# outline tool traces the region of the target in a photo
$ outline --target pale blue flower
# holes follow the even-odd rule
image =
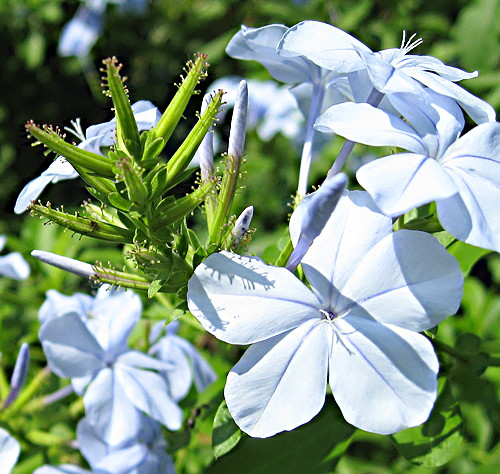
[[[432,56],[422,56],[406,54],[420,44],[422,40],[413,41],[413,36],[406,42],[404,35],[401,47],[374,53],[366,46],[354,38],[346,39],[347,33],[331,25],[315,21],[304,21],[288,30],[281,43],[283,48],[292,49],[314,63],[323,68],[337,71],[341,68],[348,73],[351,91],[356,102],[366,102],[373,88],[386,95],[388,100],[381,107],[399,111],[398,104],[393,103],[392,94],[410,92],[413,96],[408,96],[408,100],[417,100],[418,96],[426,96],[426,88],[453,99],[467,112],[476,123],[481,123],[495,120],[495,111],[490,105],[458,86],[455,82],[476,77],[478,72],[469,73],[457,68],[446,65]],[[430,98],[425,99],[430,102]]]
[[[30,269],[29,265],[24,258],[19,252],[12,252],[8,254],[0,257],[0,275],[10,278],[18,280],[22,280],[27,278],[30,274]],[[6,237],[0,234],[0,251],[2,251],[5,246],[6,241]]]
[[[196,389],[200,392],[217,379],[217,375],[192,344],[187,341],[176,334],[178,329],[178,322],[174,321],[165,328],[165,336],[161,337],[150,349],[150,353],[159,359],[169,364],[169,370],[160,372],[167,382],[170,394],[173,400],[178,401],[182,400],[188,393],[194,381]],[[163,328],[163,323],[158,323],[152,330],[150,338],[152,341],[156,340]]]
[[[107,4],[110,3],[119,4],[120,9],[123,13],[144,11],[147,4],[147,0],[86,0],[78,9],[74,17],[63,27],[59,41],[58,48],[58,54],[64,57],[71,56],[75,56],[83,60],[88,58],[90,51],[97,41],[102,32],[104,16]]]
[[[291,430],[307,422],[319,412],[324,404],[327,380],[346,421],[361,429],[382,434],[389,434],[423,423],[428,417],[436,398],[438,362],[430,340],[417,332],[431,328],[458,309],[462,295],[463,279],[457,262],[433,236],[422,232],[402,230],[392,233],[392,220],[381,214],[365,192],[351,192],[342,197],[331,217],[302,260],[302,267],[312,290],[284,268],[267,265],[258,257],[246,257],[224,252],[211,255],[196,270],[188,285],[188,303],[190,310],[207,331],[223,341],[234,344],[252,344],[228,375],[225,391],[227,405],[235,421],[242,430],[255,437],[268,437],[285,430]],[[292,241],[296,244],[304,224],[300,204],[289,222]]]
[[[373,146],[396,146],[412,153],[398,153],[375,160],[361,167],[356,175],[361,185],[368,191],[379,207],[387,215],[395,217],[423,204],[436,201],[439,220],[445,229],[458,239],[479,247],[500,251],[500,220],[498,210],[500,198],[500,124],[496,122],[483,123],[459,138],[464,125],[463,117],[454,100],[427,90],[427,95],[432,98],[431,107],[422,99],[418,101],[410,101],[407,94],[394,94],[393,100],[404,115],[406,121],[366,104],[342,104],[334,106],[318,119],[316,126],[322,131],[333,132],[354,141]]]
[[[60,464],[62,465],[55,466],[45,465],[38,468],[32,474],[108,474],[106,473],[92,473],[91,471],[82,468],[78,466],[67,464]]]
[[[6,430],[0,428],[0,461],[1,459],[0,472],[3,474],[9,474],[15,465],[19,456],[20,452],[20,448],[19,444],[16,439],[11,436]]]
[[[127,340],[141,313],[140,299],[129,291],[97,299],[91,311],[83,314],[69,305],[65,313],[57,312],[56,316],[45,321],[40,330],[39,336],[50,367],[60,377],[70,378],[75,391],[84,394],[84,402],[88,420],[103,440],[112,445],[123,443],[137,436],[141,429],[142,411],[172,430],[180,429],[182,419],[182,411],[170,397],[166,383],[160,375],[151,370],[168,370],[169,364],[128,348]]]
[[[25,211],[32,201],[37,199],[42,192],[49,183],[56,183],[63,180],[73,179],[79,176],[74,167],[61,156],[58,156],[54,161],[41,175],[28,183],[23,189],[17,199],[14,209],[15,213],[20,214]],[[115,133],[116,129],[116,117],[108,122],[91,126],[85,132],[84,140],[77,147],[102,155],[101,147],[111,147],[116,141]],[[159,121],[161,114],[157,108],[149,101],[137,101],[132,107],[137,124],[140,131],[150,129]]]

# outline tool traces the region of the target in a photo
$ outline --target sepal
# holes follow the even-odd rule
[[[45,206],[33,202],[29,208],[32,214],[46,218],[53,222],[80,234],[106,241],[120,243],[131,243],[133,240],[134,232],[128,229],[90,218],[84,217],[76,213],[72,215],[56,209],[52,209],[49,203]]]
[[[33,121],[29,121],[25,126],[27,132],[52,151],[66,158],[73,166],[82,168],[91,172],[107,178],[114,178],[113,163],[108,157],[102,156],[77,147],[66,142],[60,134],[58,129],[48,125],[38,126]]]
[[[130,103],[128,96],[128,92],[124,84],[125,78],[120,77],[120,71],[123,65],[118,63],[117,57],[112,57],[104,60],[105,69],[101,70],[107,75],[103,78],[107,83],[109,90],[108,92],[112,99],[116,116],[117,126],[116,134],[117,138],[117,144],[120,149],[127,152],[133,158],[138,159],[141,155],[141,144],[138,127]]]
[[[208,64],[206,61],[208,55],[198,53],[194,61],[187,62],[187,76],[183,78],[177,92],[169,105],[163,114],[160,120],[153,130],[155,138],[163,138],[166,143],[171,136],[182,116],[189,101],[192,94],[195,93],[195,89],[199,82],[206,77],[206,71]]]

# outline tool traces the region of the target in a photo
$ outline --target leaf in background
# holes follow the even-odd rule
[[[440,378],[438,382],[438,397],[434,408],[428,421],[421,426],[405,430],[392,436],[399,452],[411,463],[427,467],[437,467],[446,464],[456,452],[462,440],[462,416],[446,379]]]
[[[460,241],[456,241],[447,247],[447,249],[458,261],[462,272],[464,276],[467,276],[474,265],[480,258],[492,251],[472,246]]]
[[[244,472],[248,474],[264,473],[315,474],[333,472],[338,462],[350,444],[355,428],[346,423],[334,403],[328,402],[319,415],[310,422],[290,432],[281,433],[271,438],[263,439],[244,437],[232,451],[217,461],[204,472],[208,474],[224,474],[236,472]]]
[[[214,421],[212,439],[212,445],[216,459],[232,450],[237,445],[241,438],[241,432],[231,416],[228,409],[225,401],[223,401],[217,410]]]

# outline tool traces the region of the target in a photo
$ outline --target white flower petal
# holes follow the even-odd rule
[[[47,185],[54,179],[50,176],[39,176],[33,180],[28,183],[22,190],[17,199],[14,207],[14,211],[16,214],[20,214],[24,212],[28,208],[32,201],[36,200],[43,191]]]
[[[404,230],[400,230],[386,237],[370,250],[354,271],[351,277],[340,290],[345,300],[338,302],[334,309],[339,313],[346,313],[361,316],[365,309],[367,318],[417,331],[425,330],[435,326],[448,316],[456,312],[460,304],[463,287],[463,278],[456,259],[448,253],[434,237],[424,232]]]
[[[341,288],[345,280],[349,277],[365,254],[380,240],[392,232],[392,220],[380,213],[372,200],[366,192],[354,191],[356,192],[345,192],[344,196],[340,199],[335,210],[325,226],[322,232],[315,240],[302,261],[302,266],[309,282],[324,304],[328,306],[332,305],[339,295],[336,288]],[[292,241],[296,245],[301,228],[300,222],[292,217],[290,224],[290,230]]]
[[[396,146],[413,152],[426,154],[428,149],[413,128],[400,118],[367,104],[343,103],[332,106],[315,121],[315,130],[326,133],[335,133],[351,141],[373,146]]]
[[[24,258],[19,252],[13,252],[0,257],[0,275],[18,280],[22,280],[27,278],[30,274],[31,270],[29,265]]]
[[[406,153],[401,153],[380,158],[366,164],[359,169],[356,174],[359,183],[365,188],[384,214],[395,217],[419,206],[433,201],[450,197],[458,191],[457,186],[440,163],[426,155]]]
[[[290,272],[283,268],[266,265],[260,258],[241,256],[227,252],[222,252],[210,256],[198,266],[188,285],[188,306],[193,315],[197,318],[206,330],[221,340],[235,344],[248,344],[266,339],[294,328],[307,320],[321,318],[319,310],[320,303],[311,291]]]
[[[278,53],[284,57],[301,55],[323,68],[340,73],[349,73],[363,68],[363,64],[354,46],[361,50],[371,51],[363,43],[347,33],[331,25],[316,21],[303,21],[287,30],[277,47]]]
[[[437,382],[438,362],[431,343],[424,336],[408,330],[388,325],[387,326],[362,318],[349,317],[335,322],[339,337],[333,342],[330,360],[330,377],[329,382],[335,399],[339,406],[346,421],[362,430],[383,434],[391,434],[404,429],[422,424],[427,420],[437,395]]]
[[[58,375],[66,378],[83,377],[91,375],[104,366],[104,352],[82,321],[79,315],[75,313],[69,313],[56,318],[52,319],[43,324],[40,330],[39,335],[46,357],[51,369]]]
[[[139,432],[141,417],[139,413],[127,396],[122,385],[117,379],[115,371],[110,368],[104,368],[99,372],[97,376],[90,384],[84,396],[84,403],[88,422],[92,425],[97,435],[103,439],[107,444],[114,445],[118,445],[136,437]]]
[[[460,195],[437,203],[438,216],[443,226],[453,235],[469,244],[493,250],[500,251],[500,215],[498,211],[498,204],[500,200],[500,123],[485,123],[476,127],[458,140],[455,144],[451,146],[441,162],[456,184]]]
[[[327,324],[320,321],[310,321],[289,332],[251,346],[229,373],[224,393],[228,408],[235,421],[241,429],[253,437],[265,438],[286,430],[291,430],[309,421],[321,410],[325,399],[328,362],[332,332]]]
[[[18,457],[20,453],[20,446],[17,440],[10,435],[6,430],[0,428],[0,460],[1,458],[0,472],[3,474],[8,474],[16,464]]]
[[[438,93],[455,99],[458,103],[477,124],[495,121],[496,116],[495,111],[491,105],[475,96],[456,84],[438,75],[419,69],[405,68],[405,72],[429,88]]]
[[[182,422],[182,411],[174,401],[169,397],[168,388],[165,382],[160,375],[146,370],[137,369],[123,364],[116,365],[116,375],[122,390],[134,406],[161,423],[171,430],[176,430],[180,429]]]

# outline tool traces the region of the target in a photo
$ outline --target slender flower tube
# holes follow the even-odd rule
[[[230,135],[229,134],[228,155],[240,158],[242,156],[245,142],[248,101],[248,90],[246,81],[242,80],[239,84],[238,90],[232,117]]]
[[[209,180],[213,175],[214,150],[213,141],[213,127],[212,125],[202,141],[200,146],[197,152],[197,156],[199,163],[201,172],[202,180],[205,181]],[[210,94],[205,94],[200,112],[200,117],[204,113],[207,107],[211,100]]]

